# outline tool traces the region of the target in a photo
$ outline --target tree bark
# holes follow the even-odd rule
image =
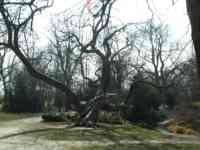
[[[101,83],[104,95],[107,91],[108,93],[108,91],[110,87],[110,83],[111,69],[111,65],[109,61],[108,59],[107,61],[106,57],[105,60],[103,60],[102,76],[102,80]]]
[[[200,1],[198,0],[186,0],[187,9],[189,18],[190,20],[192,32],[192,38],[193,42],[196,55],[197,70],[199,78],[200,80]]]

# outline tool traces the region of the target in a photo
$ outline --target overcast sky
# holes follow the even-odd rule
[[[188,18],[186,13],[185,0],[174,0],[178,2],[173,6],[172,5],[172,0],[149,0],[154,2],[150,4],[151,8],[155,13],[156,17],[160,19],[160,21],[165,22],[163,23],[169,24],[171,33],[174,39],[178,40],[182,40],[187,39],[187,41],[190,36],[190,34],[185,35],[189,28],[189,23]],[[60,13],[66,10],[71,11],[79,10],[85,6],[87,0],[53,0],[55,1],[53,7],[50,8],[42,12],[42,14],[38,14],[34,21],[35,30],[38,34],[40,38],[39,39],[38,45],[41,46],[46,46],[46,45],[48,41],[48,33],[49,27],[51,20],[51,16],[55,16]],[[116,4],[114,6],[114,14],[117,18],[125,23],[132,22],[138,22],[145,21],[146,19],[150,18],[151,14],[146,3],[146,0],[117,0]],[[94,1],[96,0],[91,0]]]
[[[177,0],[177,3],[174,5],[172,5],[172,0],[149,0],[153,3],[150,4],[151,8],[155,12],[155,16],[161,21],[169,25],[172,37],[176,39],[186,39],[182,37],[184,37],[189,28],[189,22],[187,17],[185,4],[185,0]],[[41,39],[40,42],[41,46],[46,44],[46,37],[48,36],[48,32],[50,21],[51,15],[56,15],[68,9],[69,13],[71,11],[79,10],[85,5],[87,0],[55,0],[53,7],[45,11],[41,14],[37,16],[37,19],[35,19],[35,26]],[[149,18],[150,18],[151,14],[149,10],[147,5],[146,0],[117,0],[117,1],[114,6],[114,14],[117,18],[118,19],[124,22],[139,22],[144,21]],[[188,33],[187,36],[189,35]]]

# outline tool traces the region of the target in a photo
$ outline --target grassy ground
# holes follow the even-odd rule
[[[190,144],[152,144],[146,143],[148,144],[142,144],[146,142],[144,141],[156,140],[163,141],[161,140],[171,139],[168,137],[163,135],[157,131],[153,130],[145,129],[141,127],[132,125],[125,126],[121,126],[117,125],[113,126],[108,125],[100,128],[94,129],[75,128],[57,129],[44,132],[35,133],[30,135],[32,136],[39,139],[43,139],[53,141],[71,141],[72,143],[78,141],[82,141],[83,143],[86,141],[92,142],[93,141],[97,141],[103,143],[109,142],[113,142],[115,144],[107,145],[98,145],[92,144],[87,146],[71,148],[71,149],[76,150],[114,150],[168,150],[200,150],[200,145]],[[128,143],[126,144],[119,144],[121,140],[134,141],[143,141],[143,143],[141,144]],[[179,141],[183,140],[180,137]]]
[[[160,133],[153,130],[144,129],[144,128],[136,126],[131,125],[123,127],[119,125],[114,125],[116,126],[105,126],[95,129],[70,128],[62,129],[57,129],[46,132],[44,132],[33,134],[33,136],[37,138],[41,138],[51,140],[55,140],[78,141],[103,141],[117,141],[125,139],[126,140],[144,140],[149,139],[147,140],[161,139],[165,137],[160,134]]]
[[[0,122],[2,122],[14,120],[21,119],[31,116],[31,114],[20,114],[10,113],[0,112]]]
[[[106,146],[91,146],[83,148],[80,149],[83,150],[199,150],[200,148],[200,146],[198,145],[177,145],[167,144],[153,145],[141,144],[137,145],[129,144],[124,145],[120,144],[114,144],[116,145]],[[74,150],[76,150],[75,148]]]
[[[55,141],[58,145],[60,141],[62,146],[67,146],[66,149],[75,150],[133,150],[200,150],[200,144],[197,145],[195,144],[155,144],[148,142],[153,140],[158,141],[172,140],[187,141],[188,139],[182,139],[181,138],[175,139],[172,137],[166,136],[155,130],[145,129],[141,127],[134,125],[114,125],[102,124],[99,128],[94,129],[88,128],[69,128],[71,127],[65,128],[60,128],[50,129],[42,131],[34,132],[22,135],[23,138],[26,139],[27,136],[32,138],[27,138],[28,139],[33,139],[33,141],[40,141],[44,145],[47,141],[46,145]],[[4,113],[0,112],[0,122],[5,121],[3,122],[29,117],[31,114],[12,114]],[[141,143],[127,143],[130,141],[141,141]],[[20,133],[16,139],[20,138]],[[120,143],[121,141],[125,141],[125,143]],[[109,142],[113,144],[105,144]],[[192,139],[189,139],[191,142]],[[30,123],[29,121],[29,125],[31,125]]]

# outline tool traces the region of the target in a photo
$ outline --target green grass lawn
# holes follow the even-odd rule
[[[126,140],[144,140],[149,139],[147,140],[161,139],[165,137],[160,134],[160,133],[153,130],[145,129],[141,127],[132,125],[125,126],[123,127],[119,125],[115,125],[111,126],[105,126],[100,128],[92,129],[71,128],[61,129],[56,129],[45,132],[41,132],[33,134],[34,137],[41,138],[50,140],[54,140],[81,141],[106,141],[117,141],[125,139]]]
[[[14,113],[10,113],[0,112],[0,122],[4,122],[14,120],[25,118],[31,116],[31,114],[25,114],[19,113],[21,114]]]
[[[146,129],[138,126],[132,125],[123,126],[117,125],[109,125],[94,129],[74,128],[58,129],[50,130],[42,132],[33,133],[29,135],[38,139],[41,139],[57,141],[91,141],[97,141],[102,143],[105,142],[110,142],[114,143],[113,145],[109,145],[105,146],[97,145],[92,144],[92,145],[80,147],[76,147],[76,145],[71,149],[74,150],[200,150],[200,145],[185,144],[183,145],[177,144],[179,145],[171,144],[119,144],[119,142],[123,140],[132,141],[140,141],[157,140],[161,141],[164,140],[169,137],[163,135],[157,131],[153,130]]]
[[[153,145],[141,144],[136,145],[130,144],[123,145],[121,144],[114,144],[116,145],[104,146],[94,146],[84,147],[80,149],[83,150],[200,150],[200,146],[198,145],[180,145],[164,144]],[[76,150],[75,148],[72,150]],[[79,150],[78,148],[77,150]]]
[[[163,140],[170,139],[171,137],[164,135],[159,132],[155,130],[146,129],[135,125],[115,125],[101,124],[100,128],[91,129],[93,128],[80,128],[76,127],[74,128],[67,127],[69,128],[59,129],[60,128],[51,129],[35,132],[28,133],[26,136],[30,136],[36,139],[55,141],[64,141],[73,142],[78,141],[83,142],[90,141],[97,141],[103,143],[102,145],[97,144],[85,145],[80,147],[75,145],[70,150],[200,150],[200,145],[190,144],[148,144],[147,141],[153,140],[157,140],[161,141]],[[16,114],[6,113],[0,112],[0,122],[20,119],[25,118],[31,116],[31,114]],[[130,143],[124,144],[120,144],[119,145],[120,141],[141,141],[143,144],[131,144]],[[111,142],[114,144],[108,145],[104,145],[107,142]],[[179,141],[184,140],[180,138]]]

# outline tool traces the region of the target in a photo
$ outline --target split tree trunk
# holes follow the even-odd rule
[[[104,105],[110,103],[110,99],[114,96],[118,95],[114,93],[108,93],[106,94],[105,94],[98,96],[95,97],[88,102],[85,109],[82,113],[80,117],[80,119],[77,125],[79,126],[94,127],[96,126],[96,122],[98,121],[98,116],[99,112]]]

